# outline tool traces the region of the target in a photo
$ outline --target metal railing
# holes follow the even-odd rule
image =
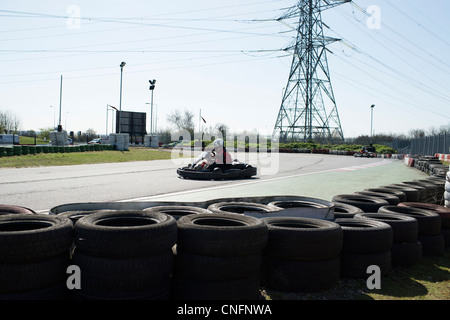
[[[437,134],[439,135],[421,137],[419,138],[402,140],[396,139],[389,144],[390,147],[396,150],[400,153],[407,154],[416,154],[426,156],[433,156],[438,153],[445,154],[450,154],[450,133]]]

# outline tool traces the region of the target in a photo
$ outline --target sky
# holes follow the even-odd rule
[[[21,130],[38,130],[60,124],[68,131],[83,132],[91,128],[100,134],[111,133],[113,111],[108,105],[120,108],[120,83],[122,78],[122,111],[147,112],[147,127],[149,132],[151,119],[149,80],[157,79],[153,93],[154,125],[157,130],[171,128],[167,116],[177,110],[193,112],[196,126],[213,127],[220,122],[226,124],[231,132],[255,131],[271,135],[280,108],[283,90],[288,80],[292,56],[290,48],[295,40],[296,20],[277,21],[297,0],[230,0],[225,2],[216,0],[130,0],[88,1],[84,0],[38,1],[24,0],[10,1],[0,0],[0,110],[13,112],[21,121]],[[408,134],[413,128],[426,130],[450,125],[450,93],[449,89],[450,57],[450,2],[446,0],[356,0],[322,12],[325,35],[341,40],[328,44],[327,56],[331,80],[342,128],[346,139],[370,134],[371,123],[375,134]],[[122,61],[126,62],[122,75],[119,65]],[[200,112],[206,123],[199,123]],[[373,115],[370,107],[374,104]]]

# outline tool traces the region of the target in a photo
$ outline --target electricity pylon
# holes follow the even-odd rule
[[[332,88],[326,53],[326,45],[340,39],[326,37],[323,32],[322,11],[352,1],[350,0],[300,0],[297,4],[288,10],[278,21],[299,17],[296,41],[293,47],[294,51],[288,82],[284,90],[281,105],[274,128],[273,136],[278,137],[280,141],[325,141],[330,142],[343,140],[344,138],[334,95]]]

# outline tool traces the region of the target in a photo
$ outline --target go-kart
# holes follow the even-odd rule
[[[246,163],[241,162],[236,159],[232,161],[232,163],[224,165],[210,165],[204,168],[197,165],[204,160],[211,160],[211,154],[208,152],[203,152],[197,159],[195,162],[185,167],[177,169],[177,173],[180,177],[185,179],[208,180],[238,179],[241,178],[249,178],[257,174],[257,168],[250,165]]]
[[[366,150],[361,150],[361,151],[354,154],[354,157],[359,157],[376,158],[377,156],[377,154],[373,152],[370,152]]]

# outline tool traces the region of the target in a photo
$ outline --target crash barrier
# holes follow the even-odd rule
[[[429,177],[426,182],[404,183],[363,190],[353,195],[336,195],[331,202],[307,197],[284,196],[222,198],[199,202],[172,202],[168,201],[75,203],[56,206],[46,214],[30,212],[24,214],[14,210],[0,217],[0,299],[7,299],[125,299],[259,299],[261,287],[280,291],[318,292],[333,288],[341,278],[367,278],[367,267],[376,264],[384,275],[397,266],[408,267],[420,262],[423,256],[440,255],[450,244],[450,209],[436,203],[430,203],[430,195],[442,186],[442,177]],[[70,290],[66,282],[68,266],[77,266],[80,270],[81,288]],[[403,200],[396,205],[391,205],[387,200],[395,196]],[[29,274],[25,278],[18,277],[16,269]],[[35,232],[40,234],[39,240],[34,236]],[[25,262],[18,257],[28,257]],[[415,208],[420,205],[427,208]]]
[[[450,154],[447,154],[437,153],[436,152],[435,157],[438,159],[443,162],[445,161],[446,162],[450,162]]]
[[[31,154],[54,153],[62,153],[83,152],[94,151],[113,150],[113,146],[106,144],[91,144],[89,145],[70,145],[66,146],[38,145],[19,145],[0,147],[0,157],[4,157],[26,155]]]
[[[445,190],[444,195],[445,207],[450,208],[450,173],[450,169],[446,174]]]
[[[158,212],[126,211],[117,212],[109,211],[104,211],[99,213],[86,216],[76,222],[74,226],[74,244],[75,248],[72,255],[72,264],[78,266],[82,272],[80,289],[72,291],[75,299],[126,299],[165,300],[170,297],[171,277],[173,266],[173,260],[172,247],[176,244],[177,234],[177,222],[172,216]]]
[[[418,169],[429,175],[444,178],[446,173],[449,169],[449,166],[441,163],[446,160],[442,160],[436,156],[435,157],[429,156],[421,156],[407,155],[404,159],[405,165]]]

